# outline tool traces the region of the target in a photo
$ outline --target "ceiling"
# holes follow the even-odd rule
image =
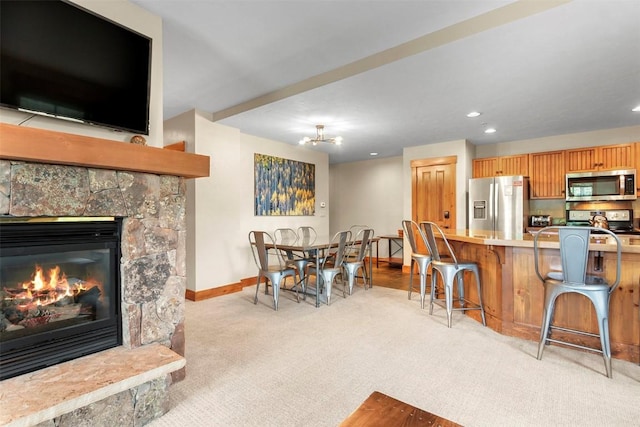
[[[343,145],[320,144],[311,148],[329,153],[330,164],[370,159],[373,151],[380,157],[400,156],[404,147],[464,139],[476,144],[517,141],[547,136],[640,125],[640,113],[630,111],[640,104],[640,0],[509,1],[457,0],[388,1],[272,0],[131,0],[136,4],[163,19],[164,111],[165,120],[194,108],[212,114],[216,122],[240,129],[244,133],[296,145],[303,136],[315,136],[315,124],[325,124],[325,136],[343,136]],[[467,119],[466,114],[475,110],[483,115]],[[496,133],[484,134],[486,127],[495,127]]]

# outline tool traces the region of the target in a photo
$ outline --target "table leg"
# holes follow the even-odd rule
[[[369,288],[372,288],[373,284],[373,280],[372,279],[373,275],[372,264],[372,245],[370,241],[369,243]],[[378,251],[378,247],[377,247],[376,252]],[[377,241],[376,240],[376,244],[377,246]]]
[[[320,267],[320,253],[321,249],[316,249],[316,286],[315,290],[316,298],[316,308],[320,308],[320,274],[321,276]],[[322,249],[322,255],[324,258],[325,252],[324,254],[324,249]]]

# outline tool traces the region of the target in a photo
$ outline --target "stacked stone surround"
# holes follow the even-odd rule
[[[0,160],[0,215],[18,217],[122,217],[121,304],[123,327],[123,347],[132,348],[157,343],[167,346],[180,355],[184,355],[184,313],[186,280],[185,243],[186,239],[185,204],[186,191],[184,179],[180,177],[57,165]],[[78,419],[93,420],[93,425],[143,425],[168,411],[168,388],[171,383],[184,378],[184,369],[173,373],[168,377],[155,380],[70,413],[42,425],[78,425]],[[104,424],[96,419],[97,413]],[[123,422],[123,417],[133,422]]]

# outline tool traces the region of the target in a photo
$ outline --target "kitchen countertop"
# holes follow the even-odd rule
[[[534,235],[528,232],[511,235],[506,235],[502,232],[496,232],[484,230],[476,230],[460,229],[456,230],[446,229],[445,234],[449,240],[488,245],[533,248],[533,243]],[[640,235],[625,235],[623,234],[618,236],[622,244],[622,253],[640,253]],[[589,249],[607,252],[615,252],[616,247],[611,236],[592,236],[592,243]],[[538,239],[539,247],[557,249],[559,246],[557,235],[551,234],[545,234]]]

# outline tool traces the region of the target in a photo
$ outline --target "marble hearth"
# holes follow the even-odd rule
[[[101,425],[144,425],[168,410],[168,390],[171,383],[184,378],[184,312],[186,281],[186,263],[185,174],[172,171],[173,175],[161,172],[168,150],[146,147],[132,147],[128,144],[90,138],[78,141],[78,136],[39,130],[24,130],[2,124],[2,140],[0,154],[0,215],[18,217],[93,217],[110,216],[123,218],[121,252],[121,304],[123,328],[123,346],[83,358],[92,367],[85,378],[76,378],[74,382],[50,380],[64,376],[67,369],[74,369],[73,361],[0,382],[0,396],[5,404],[8,398],[21,402],[20,410],[9,412],[1,411],[0,425],[24,426],[37,424],[42,426]],[[96,144],[102,144],[106,157],[113,159],[112,149],[122,147],[122,157],[130,157],[131,149],[142,154],[137,171],[123,170],[119,167],[104,168],[98,159],[78,161],[77,149],[95,149]],[[188,170],[189,160],[194,158],[199,165],[206,164],[206,168],[197,167],[199,176],[208,176],[208,158],[186,153],[173,153],[171,170],[181,160],[187,160],[181,167]],[[36,159],[34,145],[52,150],[51,145],[59,147],[55,160]],[[44,402],[48,395],[60,395],[49,403]],[[15,384],[23,384],[24,392],[15,390]],[[32,391],[42,389],[40,400]],[[31,141],[18,140],[23,133]],[[17,395],[21,393],[29,397],[21,401]],[[126,159],[121,163],[132,164],[132,159]]]

